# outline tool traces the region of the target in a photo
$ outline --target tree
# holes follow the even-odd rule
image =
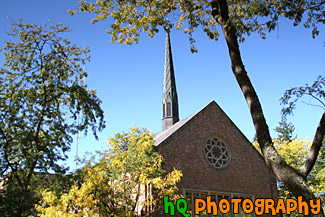
[[[310,178],[310,183],[312,191],[320,198],[321,198],[323,210],[325,209],[325,181],[324,183],[325,177],[325,139],[323,142],[323,145],[320,150],[320,155],[317,160],[312,171],[311,172],[309,176]]]
[[[231,1],[221,0],[200,0],[196,1],[190,0],[162,1],[157,0],[147,1],[123,1],[99,0],[94,3],[89,3],[85,1],[80,1],[80,7],[74,11],[69,10],[72,15],[78,12],[94,12],[96,15],[92,22],[96,22],[109,18],[112,23],[107,31],[112,35],[112,42],[129,43],[138,42],[141,29],[152,36],[159,31],[158,27],[163,26],[167,31],[174,25],[179,29],[185,27],[184,32],[189,34],[192,45],[196,42],[191,35],[198,27],[202,27],[209,39],[218,39],[219,35],[214,25],[219,24],[227,44],[233,73],[240,87],[248,105],[254,125],[258,142],[261,148],[265,161],[274,173],[278,180],[282,181],[295,196],[303,196],[304,200],[314,199],[314,196],[306,183],[306,178],[310,171],[318,153],[314,152],[321,146],[325,131],[325,112],[321,117],[309,155],[313,157],[306,161],[303,169],[297,171],[286,163],[276,151],[262,109],[260,101],[252,84],[243,63],[238,43],[244,41],[245,37],[255,31],[264,38],[266,32],[274,30],[277,25],[280,16],[293,20],[295,26],[302,22],[306,28],[312,27],[313,38],[319,34],[317,27],[319,23],[324,23],[325,13],[324,15],[325,2],[318,0],[305,1],[273,0],[268,1],[260,0]],[[171,13],[175,22],[171,23],[170,19],[166,19]],[[191,51],[197,51],[193,45]]]
[[[81,187],[73,186],[67,194],[57,197],[54,192],[45,192],[43,199],[43,205],[36,206],[42,216],[83,216],[87,215],[96,216],[133,216],[140,211],[146,211],[147,214],[157,211],[159,207],[159,201],[163,196],[168,195],[174,200],[178,198],[178,194],[176,184],[180,179],[182,175],[180,171],[174,170],[167,174],[162,168],[163,158],[155,150],[153,145],[154,141],[150,132],[132,127],[129,132],[121,134],[116,134],[114,138],[110,138],[109,143],[109,149],[100,153],[100,161],[92,166],[90,161],[84,168],[84,181]]]
[[[44,191],[53,191],[59,196],[69,191],[72,185],[78,185],[81,180],[80,175],[77,170],[76,172],[69,174],[59,174],[43,173],[35,172],[31,178],[31,182],[28,193],[26,197],[28,199],[24,204],[26,208],[26,212],[22,215],[29,215],[36,216],[37,212],[34,208],[34,204],[36,204],[42,199],[42,195]],[[12,176],[6,176],[2,183],[0,191],[0,211],[2,216],[23,216],[19,213],[21,206],[17,201],[22,195],[22,191]]]
[[[101,101],[97,97],[95,91],[89,91],[84,83],[79,81],[86,78],[88,74],[82,67],[89,59],[87,47],[83,49],[74,45],[68,40],[61,37],[60,35],[69,31],[68,27],[61,24],[48,27],[48,23],[42,26],[26,24],[19,23],[11,22],[11,31],[7,34],[13,37],[14,41],[6,41],[2,50],[6,59],[0,72],[0,178],[13,181],[19,186],[21,194],[14,201],[20,206],[17,215],[22,216],[28,209],[28,195],[32,194],[30,185],[35,171],[42,172],[54,171],[56,173],[63,173],[68,169],[56,162],[67,159],[66,153],[70,148],[73,140],[72,135],[80,131],[86,132],[90,128],[97,139],[97,133],[105,127],[103,112],[100,106]]]
[[[294,125],[290,122],[288,122],[287,117],[288,116],[283,114],[281,117],[281,121],[279,122],[279,126],[275,128],[275,130],[278,134],[278,139],[285,141],[290,141],[292,139],[293,133],[295,129]]]
[[[293,114],[293,112],[296,107],[297,102],[301,99],[306,96],[316,101],[320,105],[308,103],[308,104],[320,107],[325,111],[325,93],[324,89],[325,85],[325,77],[319,76],[314,83],[310,86],[307,84],[303,87],[292,88],[286,91],[284,95],[281,99],[281,103],[285,106],[282,110],[283,115]],[[322,146],[325,130],[325,112],[324,112],[321,120],[317,128],[313,143],[307,156],[305,164],[301,167],[300,171],[301,175],[302,175],[306,178],[311,171],[317,159],[318,154]]]
[[[305,165],[300,165],[302,171],[305,170],[308,164],[314,164],[308,167],[314,168],[308,173],[307,182],[311,189],[317,196],[323,200],[323,206],[324,208],[325,191],[325,187],[324,183],[325,179],[325,140],[324,138],[321,146],[311,146],[310,149],[309,154],[306,153],[302,155],[300,153],[308,151],[304,148],[298,149],[292,153],[296,153],[295,157],[298,158],[296,163],[292,162],[289,164],[298,169],[297,166],[298,162],[305,162]],[[300,99],[308,99],[308,102],[302,102],[308,105],[318,107],[325,110],[325,101],[324,103],[325,95],[324,87],[325,85],[325,77],[319,76],[312,85],[305,84],[305,86],[297,87],[286,90],[283,96],[280,101],[284,106],[282,110],[282,117],[286,119],[287,115],[292,115]],[[290,135],[291,137],[294,127],[291,123],[287,123],[282,125],[278,128],[283,135]],[[288,152],[287,155],[281,155],[284,156],[291,156]],[[316,161],[312,160],[316,157]],[[315,138],[314,143],[315,145]]]
[[[325,84],[325,77],[319,76],[314,83],[310,86],[307,84],[304,86],[292,88],[285,91],[284,95],[280,100],[281,104],[285,106],[282,109],[282,116],[278,127],[274,128],[278,134],[278,138],[274,139],[275,148],[284,160],[291,166],[297,170],[302,167],[310,156],[308,155],[308,151],[311,147],[311,141],[307,140],[301,140],[301,138],[292,138],[295,127],[291,122],[288,122],[287,117],[293,114],[298,102],[303,98],[308,99],[309,102],[303,102],[308,105],[319,107],[325,110],[325,104],[322,99],[325,97],[323,87]],[[324,164],[325,154],[325,138],[323,144],[317,152],[319,153],[312,169],[306,178],[306,181],[309,187],[316,196],[322,200],[322,206],[324,210],[325,184],[324,186],[325,174]],[[286,199],[294,197],[288,189],[282,182],[278,182],[279,196]],[[260,151],[258,143],[256,141],[252,144]],[[299,216],[303,216],[296,212],[292,215]]]
[[[315,164],[314,169],[314,170],[318,172],[311,173],[314,178],[313,185],[316,186],[320,185],[322,187],[319,187],[315,188],[315,191],[319,192],[318,197],[321,198],[321,199],[323,203],[322,204],[323,210],[325,210],[325,186],[324,182],[325,178],[325,140],[323,140],[323,145],[320,150],[321,155],[320,155]]]
[[[286,162],[286,163],[294,168],[294,169],[299,170],[306,160],[307,153],[311,146],[311,141],[307,139],[303,140],[300,138],[284,140],[285,139],[278,137],[280,138],[273,139],[274,145],[277,151]],[[322,199],[322,205],[324,208],[324,200],[325,192],[324,171],[325,146],[322,146],[322,150],[320,152],[315,165],[313,169],[306,179],[308,185],[312,191],[317,197]],[[281,181],[277,183],[279,193],[279,197],[284,199],[293,198],[292,193],[288,189]],[[255,141],[253,144],[261,154],[261,150],[259,148],[259,144]],[[293,212],[292,216],[303,216],[297,212]],[[286,130],[281,130],[282,133]]]

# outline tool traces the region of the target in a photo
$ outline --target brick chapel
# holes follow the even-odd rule
[[[178,100],[176,86],[169,33],[167,33],[166,40],[163,90],[162,109],[162,131],[155,135],[155,144],[160,154],[165,158],[165,169],[170,172],[174,167],[182,171],[183,176],[178,185],[181,192],[188,202],[188,209],[193,217],[204,217],[213,215],[202,213],[199,215],[194,215],[194,198],[203,198],[210,194],[212,199],[217,201],[223,198],[227,199],[236,198],[249,198],[253,200],[257,198],[272,198],[277,199],[278,195],[275,177],[266,164],[263,158],[244,135],[220,107],[217,103],[213,100],[196,113],[182,120],[179,120]],[[235,215],[230,213],[223,216],[232,217],[253,216],[256,214],[247,214],[240,212]]]

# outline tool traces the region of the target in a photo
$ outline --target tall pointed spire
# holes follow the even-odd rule
[[[166,30],[166,36],[165,59],[164,71],[163,94],[162,104],[163,108],[163,120],[162,118],[163,126],[163,130],[165,130],[179,121],[178,100],[177,96],[175,78],[173,64],[172,56],[170,39],[168,30],[167,32]]]

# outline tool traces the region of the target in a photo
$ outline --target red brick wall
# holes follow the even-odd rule
[[[215,102],[212,102],[202,110],[173,134],[161,143],[158,147],[159,152],[163,155],[166,163],[165,167],[168,171],[173,169],[174,167],[182,171],[183,175],[181,182],[179,184],[179,189],[197,189],[214,191],[240,193],[253,195],[255,199],[258,198],[277,198],[276,184],[271,184],[271,172],[260,155],[246,138],[233,123]],[[229,165],[224,169],[217,169],[210,165],[205,157],[204,148],[206,141],[212,137],[216,137],[227,145],[231,153],[231,160]]]

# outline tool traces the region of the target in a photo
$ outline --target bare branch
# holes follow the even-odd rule
[[[325,110],[325,107],[318,105],[313,104],[302,101],[302,103],[306,104],[307,105],[316,107],[321,108]]]
[[[306,95],[309,95],[323,105],[323,108],[325,108],[325,103],[323,102],[318,98],[313,95],[314,94],[309,93]]]

